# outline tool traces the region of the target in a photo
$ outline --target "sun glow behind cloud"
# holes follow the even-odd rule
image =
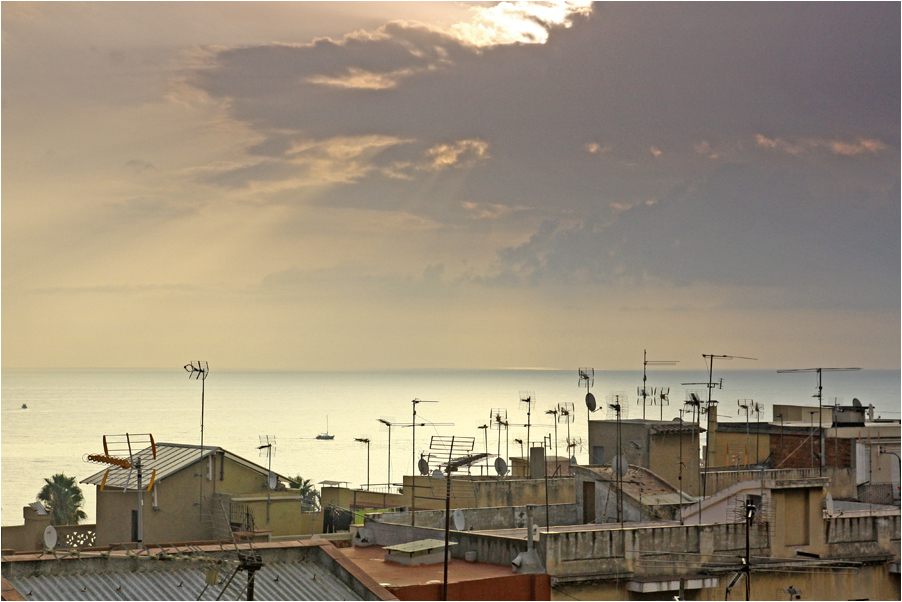
[[[548,41],[549,28],[558,26],[571,27],[575,15],[587,16],[592,12],[591,2],[564,1],[560,2],[502,2],[489,8],[474,7],[474,17],[471,22],[456,24],[451,27],[451,33],[467,44],[479,47],[520,43],[536,43],[543,44]]]

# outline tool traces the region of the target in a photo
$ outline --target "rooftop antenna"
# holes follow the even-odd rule
[[[157,456],[154,440],[151,434],[103,435],[103,454],[92,454],[85,457],[86,461],[110,465],[104,474],[99,491],[103,491],[114,466],[128,471],[123,478],[118,471],[114,479],[113,487],[121,488],[122,493],[127,493],[131,481],[132,469],[136,474],[137,509],[136,542],[143,548],[143,495],[145,491],[150,491],[154,484],[156,476],[156,469],[152,468],[152,476],[145,490],[143,483],[142,459],[146,461],[155,461]]]
[[[764,404],[756,402],[752,402],[751,411],[756,417],[756,465],[761,461],[760,450],[760,417],[764,410]]]
[[[485,451],[488,455],[488,444],[487,439],[488,435],[488,431],[490,427],[488,423],[477,427],[478,429],[483,430],[484,434]],[[486,456],[486,471],[488,471],[489,464],[488,460],[488,456]]]
[[[654,400],[655,396],[655,389],[648,390],[646,383],[647,378],[646,373],[646,369],[648,365],[657,366],[675,365],[678,361],[664,360],[647,360],[647,350],[643,350],[643,382],[642,387],[638,388],[637,394],[642,397],[643,415],[642,419],[645,420],[645,413],[647,398],[650,397]],[[662,410],[662,421],[663,419],[663,408]]]
[[[277,487],[278,483],[275,475],[271,469],[271,461],[272,457],[275,453],[275,436],[261,435],[259,439],[260,444],[257,448],[261,457],[265,454],[267,458],[268,462],[267,466],[268,470],[267,479],[267,523],[271,522],[270,521],[271,491]]]
[[[529,450],[530,444],[531,413],[535,403],[536,399],[534,391],[521,390],[519,394],[520,409],[526,409],[527,415],[527,437],[526,439],[527,447]],[[528,472],[528,478],[532,478],[530,462],[527,460]]]
[[[497,457],[501,457],[500,450],[500,434],[502,429],[507,432],[509,427],[509,422],[507,419],[507,412],[506,408],[492,408],[490,416],[490,428],[498,431],[497,444]]]
[[[422,400],[415,398],[411,401],[412,405],[412,420],[411,424],[412,430],[412,462],[413,470],[416,471],[417,457],[415,439],[415,431],[417,424],[417,404],[422,403],[439,403],[435,400]]]
[[[753,399],[737,399],[738,410],[738,414],[745,412],[746,424],[745,466],[749,466],[750,431],[749,430],[750,416],[754,411],[753,407],[755,403]],[[756,455],[756,463],[757,461],[757,453]],[[757,432],[756,434],[756,440],[757,438]]]
[[[569,449],[571,445],[570,430],[570,424],[574,422],[575,417],[574,402],[562,402],[557,404],[558,416],[558,421],[567,424],[567,445],[568,449],[567,452],[568,458],[572,456]]]
[[[202,383],[202,398],[200,437],[200,458],[203,459],[204,453],[204,398],[205,380],[209,372],[208,362],[204,361],[198,361],[194,362],[190,362],[183,367],[188,373],[189,379],[200,380]],[[201,464],[200,473],[199,514],[199,519],[203,520],[203,467]]]
[[[660,387],[656,393],[655,401],[660,407],[660,420],[664,421],[663,420],[663,409],[664,405],[669,405],[669,399],[670,387]]]
[[[618,487],[617,506],[617,517],[623,529],[622,480],[626,465],[625,459],[622,454],[621,416],[625,409],[626,398],[625,394],[610,394],[607,397],[609,408],[616,416],[616,452],[611,465],[612,470],[616,475]]]
[[[818,399],[818,404],[820,443],[819,476],[823,476],[823,472],[825,455],[825,443],[823,434],[822,421],[823,398],[822,395],[822,372],[847,371],[860,371],[861,367],[841,368],[819,368],[793,369],[777,370],[780,373],[817,372],[817,388],[814,397]]]
[[[684,405],[688,407],[681,410],[681,414],[680,421],[681,425],[680,432],[680,451],[682,454],[682,435],[683,427],[682,412],[692,412],[691,424],[695,424],[699,431],[700,438],[700,419],[703,409],[703,402],[699,391],[687,390]],[[700,482],[700,475],[701,467],[698,461],[698,454],[695,445],[695,440],[696,428],[692,428],[691,449],[696,457],[697,469],[697,478]],[[699,497],[699,525],[701,520],[701,497]],[[691,489],[691,484],[692,470],[688,471]],[[688,385],[706,384],[707,383],[682,383]],[[680,460],[680,465],[682,470],[682,460]],[[694,492],[698,493],[697,488]],[[679,480],[682,481],[682,475]]]
[[[554,438],[555,462],[556,466],[555,471],[555,475],[560,467],[560,465],[557,460],[559,456],[558,447],[557,424],[560,418],[560,411],[559,407],[554,407],[556,408],[550,410],[546,410],[546,415],[550,415],[554,417],[553,419],[554,427]],[[547,465],[547,459],[546,462]]]
[[[355,442],[365,443],[367,447],[367,491],[371,490],[370,489],[370,438],[355,438]]]
[[[474,447],[475,438],[471,437],[439,436],[435,434],[432,438],[430,445],[430,452],[448,459],[443,463],[446,482],[446,489],[444,567],[444,573],[442,591],[442,600],[448,600],[448,571],[450,520],[451,474],[462,467],[467,466],[482,459],[489,454],[485,453],[470,455]]]
[[[394,420],[387,417],[381,417],[376,420],[381,423],[388,432],[388,454],[387,483],[388,491],[391,492],[391,430],[393,426],[400,426],[400,424],[392,422]]]
[[[715,436],[716,424],[711,424],[712,416],[710,411],[712,403],[716,404],[718,402],[711,399],[711,391],[717,384],[713,379],[713,367],[715,359],[730,360],[736,359],[755,360],[758,358],[738,356],[706,354],[702,354],[706,361],[708,367],[709,377],[707,385],[708,390],[707,403],[705,407],[708,414],[708,434],[705,449],[704,469],[706,475],[709,467],[709,457],[710,449],[714,443],[713,439]],[[702,488],[702,497],[705,497],[707,478],[701,482]],[[723,379],[720,379],[719,387],[722,388]]]

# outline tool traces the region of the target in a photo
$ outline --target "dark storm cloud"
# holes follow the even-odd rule
[[[210,178],[235,187],[253,178],[273,179],[299,177],[292,145],[308,139],[327,146],[335,137],[381,136],[393,141],[354,158],[353,176],[339,179],[349,185],[315,201],[322,204],[410,211],[449,224],[467,224],[467,204],[528,208],[551,219],[524,245],[499,251],[499,271],[483,281],[596,283],[649,277],[680,284],[701,282],[784,286],[825,283],[838,272],[835,286],[865,288],[864,296],[887,304],[898,298],[899,234],[898,222],[899,5],[894,3],[654,4],[597,5],[592,17],[576,19],[572,28],[551,28],[547,44],[512,44],[477,47],[421,24],[393,22],[372,33],[357,32],[337,41],[322,39],[306,45],[267,45],[218,51],[208,68],[195,72],[190,80],[213,97],[227,100],[234,115],[266,138],[248,151],[267,160]],[[479,158],[462,171],[429,170],[431,152],[463,143],[481,144]]]
[[[856,198],[855,190],[839,187],[826,197],[814,198],[802,178],[785,173],[774,173],[747,165],[724,165],[697,189],[678,190],[661,202],[634,206],[612,218],[587,217],[575,226],[549,221],[525,244],[500,250],[500,275],[486,282],[506,284],[567,285],[664,282],[680,286],[702,283],[735,286],[801,288],[807,292],[831,289],[835,302],[826,299],[808,299],[812,305],[852,305],[891,308],[898,304],[900,253],[899,186],[889,189],[883,199]],[[869,209],[864,201],[875,201]]]

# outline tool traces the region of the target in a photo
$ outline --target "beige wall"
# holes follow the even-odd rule
[[[684,433],[681,438],[680,433],[652,434],[646,422],[621,421],[621,440],[620,453],[626,456],[631,465],[647,468],[674,487],[696,496],[700,490],[699,477],[700,438],[698,433]],[[603,447],[605,452],[601,464],[608,465],[616,452],[616,421],[589,421],[589,444],[591,453],[595,453],[596,448]],[[683,464],[681,481],[680,460]]]
[[[767,433],[755,433],[753,425],[746,438],[746,433],[718,431],[716,448],[711,450],[711,455],[710,459],[712,467],[741,467],[762,462],[767,459],[770,454],[770,437]]]
[[[850,600],[859,599],[882,600],[900,600],[900,581],[898,575],[889,575],[885,565],[865,566],[852,575],[841,572],[825,571],[811,574],[797,573],[753,572],[751,584],[751,600],[786,600],[790,597],[783,590],[791,586],[801,591],[801,600]],[[606,581],[587,584],[554,584],[551,590],[551,599],[569,602],[573,600],[660,600],[673,599],[679,590],[661,592],[655,595],[645,594],[635,594],[627,590],[628,579],[620,582]],[[726,587],[732,574],[720,577],[718,586],[695,590],[686,590],[685,600],[724,600]],[[732,590],[727,600],[745,600],[745,582],[741,579]]]
[[[649,443],[650,455],[648,469],[660,477],[673,487],[680,489],[682,483],[682,490],[691,495],[697,495],[699,490],[699,477],[698,473],[699,463],[699,436],[694,438],[689,434],[685,434],[682,438],[677,435],[670,434],[666,435],[651,435]],[[680,463],[682,457],[682,482],[680,479]]]
[[[203,515],[199,507],[201,488],[198,475],[199,461],[155,484],[152,490],[143,492],[144,542],[151,543],[215,540],[222,535],[213,528],[210,516],[211,509],[221,516],[220,504],[217,495],[222,494],[229,498],[246,499],[255,517],[257,530],[271,530],[273,535],[309,534],[311,520],[321,531],[322,517],[307,516],[301,509],[300,499],[293,490],[271,492],[270,515],[267,521],[266,475],[230,460],[223,462],[224,454],[218,453],[204,460],[203,483]],[[97,489],[97,545],[108,545],[132,541],[132,511],[137,509],[137,493]],[[144,475],[145,482],[149,482],[151,475]]]

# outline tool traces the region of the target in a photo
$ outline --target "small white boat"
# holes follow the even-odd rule
[[[329,434],[328,421],[328,415],[327,417],[327,428],[325,433],[321,433],[316,436],[317,441],[318,440],[330,440],[334,439],[334,435]]]

